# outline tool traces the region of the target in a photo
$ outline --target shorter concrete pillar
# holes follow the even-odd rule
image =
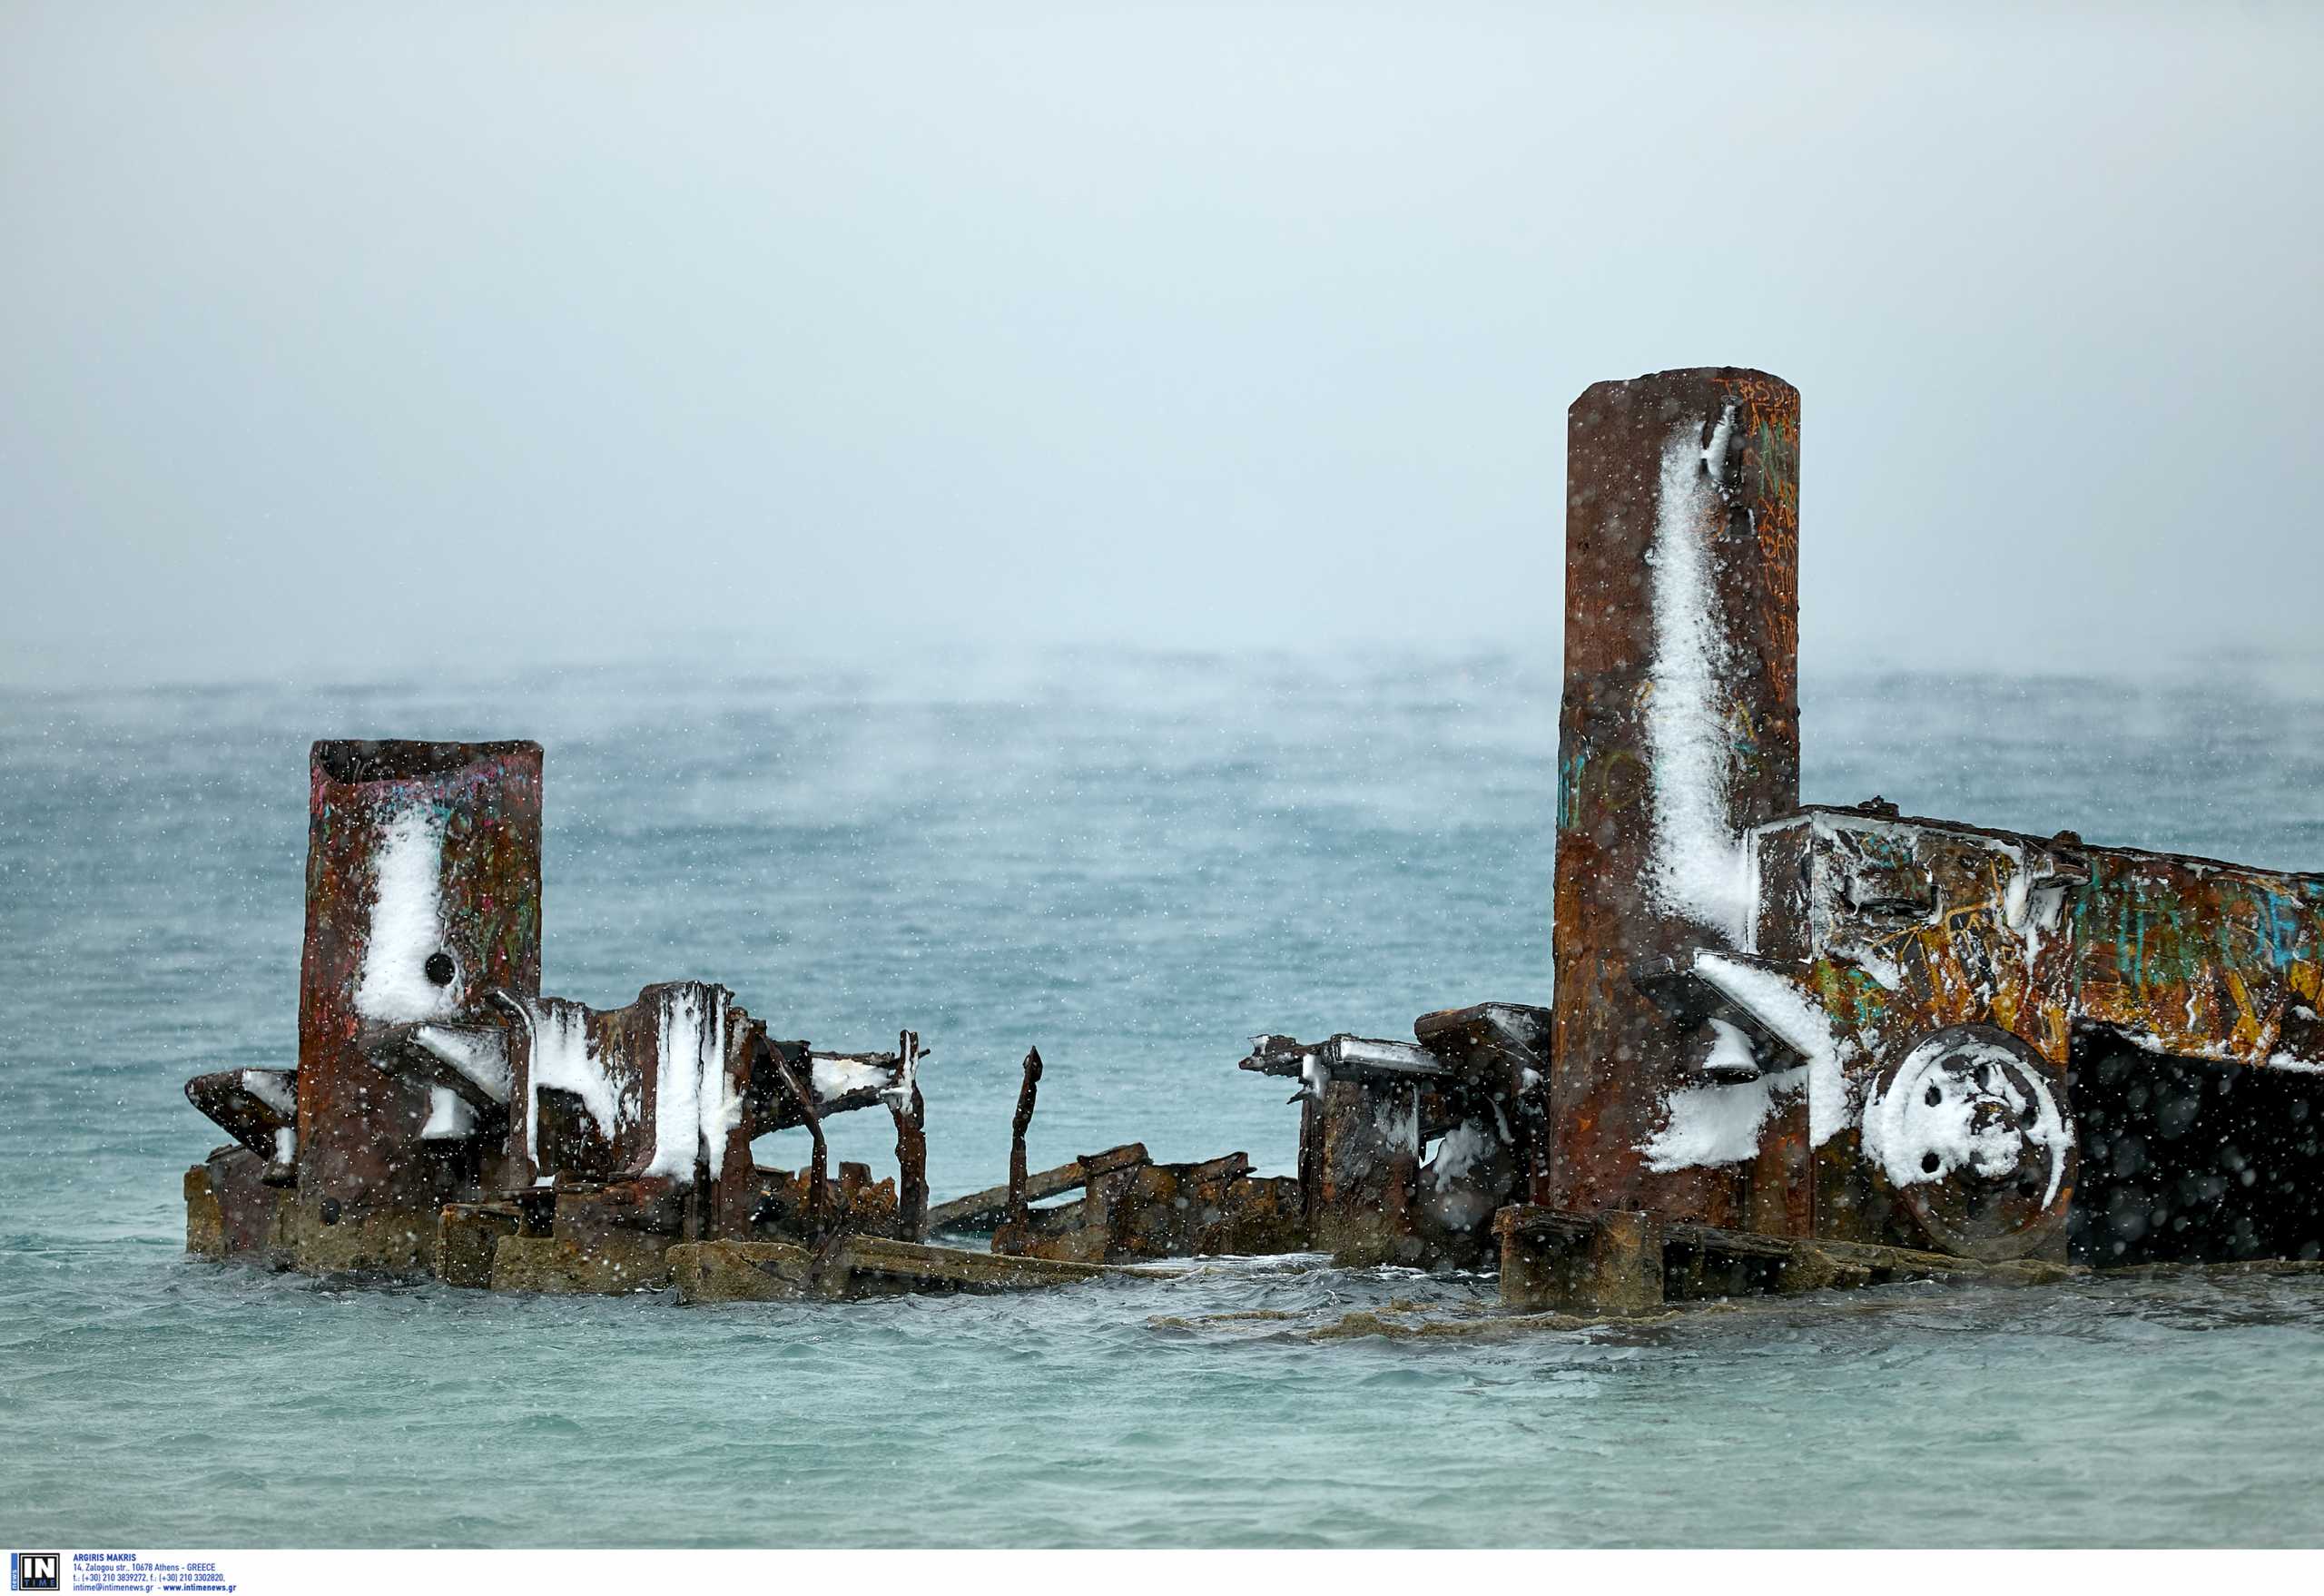
[[[1494,1224],[1502,1241],[1501,1296],[1504,1306],[1519,1313],[1549,1311],[1591,1316],[1630,1315],[1653,1312],[1664,1305],[1661,1227],[1647,1213],[1617,1211],[1587,1216],[1528,1206],[1502,1208]]]
[[[1664,1301],[1661,1227],[1646,1212],[1617,1211],[1597,1215],[1588,1244],[1585,1276],[1577,1296],[1585,1305],[1573,1311],[1637,1315],[1659,1309]]]
[[[449,1203],[441,1211],[434,1254],[434,1273],[438,1280],[448,1286],[478,1289],[489,1288],[497,1246],[501,1238],[521,1233],[521,1215],[514,1203]]]

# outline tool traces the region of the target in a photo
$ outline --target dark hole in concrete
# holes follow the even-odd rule
[[[455,963],[448,953],[439,951],[429,954],[423,966],[424,974],[431,983],[439,987],[448,985],[455,976]]]

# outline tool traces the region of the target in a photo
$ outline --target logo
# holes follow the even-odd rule
[[[11,1553],[10,1590],[14,1591],[61,1591],[61,1554],[54,1552]]]

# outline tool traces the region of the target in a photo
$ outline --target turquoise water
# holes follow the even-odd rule
[[[0,1537],[70,1544],[643,1544],[2312,1543],[2324,1540],[2324,1280],[2191,1274],[2007,1291],[1896,1287],[1611,1329],[1512,1335],[1313,1335],[1365,1310],[1393,1325],[1464,1323],[1492,1284],[1274,1260],[1023,1297],[682,1309],[665,1300],[525,1300],[425,1287],[352,1290],[183,1258],[179,1175],[220,1139],[179,1090],[198,1071],[293,1059],[307,744],[313,735],[537,736],[547,746],[547,987],[598,1004],[679,975],[721,980],[783,1033],[872,1046],[909,1024],[928,1040],[932,1182],[939,1198],[1001,1177],[1019,1057],[1036,1042],[1049,1063],[1031,1144],[1037,1164],[1136,1138],[1167,1158],[1247,1150],[1264,1169],[1288,1169],[1296,1131],[1281,1087],[1232,1069],[1252,1031],[1404,1033],[1418,1011],[1485,998],[1546,1001],[1555,664],[1510,655],[1364,662],[1065,655],[925,662],[889,675],[605,672],[460,686],[247,687],[0,696]],[[1855,675],[1807,684],[1807,796],[1846,802],[1881,793],[1906,810],[2313,870],[2324,866],[2324,698],[2227,673],[2183,685]],[[888,1166],[883,1116],[839,1123],[837,1154]]]

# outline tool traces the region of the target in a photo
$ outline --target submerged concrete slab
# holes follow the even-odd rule
[[[669,1249],[671,1275],[683,1302],[780,1301],[921,1293],[981,1293],[1041,1289],[1114,1276],[1172,1276],[1180,1271],[1005,1256],[988,1252],[870,1237],[850,1237],[822,1256],[790,1243],[723,1241],[681,1244]]]
[[[587,1245],[553,1236],[530,1237],[512,1234],[500,1236],[495,1246],[489,1281],[490,1289],[554,1295],[617,1295],[664,1288],[672,1283],[669,1238],[647,1236],[609,1236]]]
[[[682,1303],[793,1301],[818,1294],[812,1288],[814,1256],[803,1246],[779,1242],[716,1241],[681,1244],[669,1249],[673,1280]]]

